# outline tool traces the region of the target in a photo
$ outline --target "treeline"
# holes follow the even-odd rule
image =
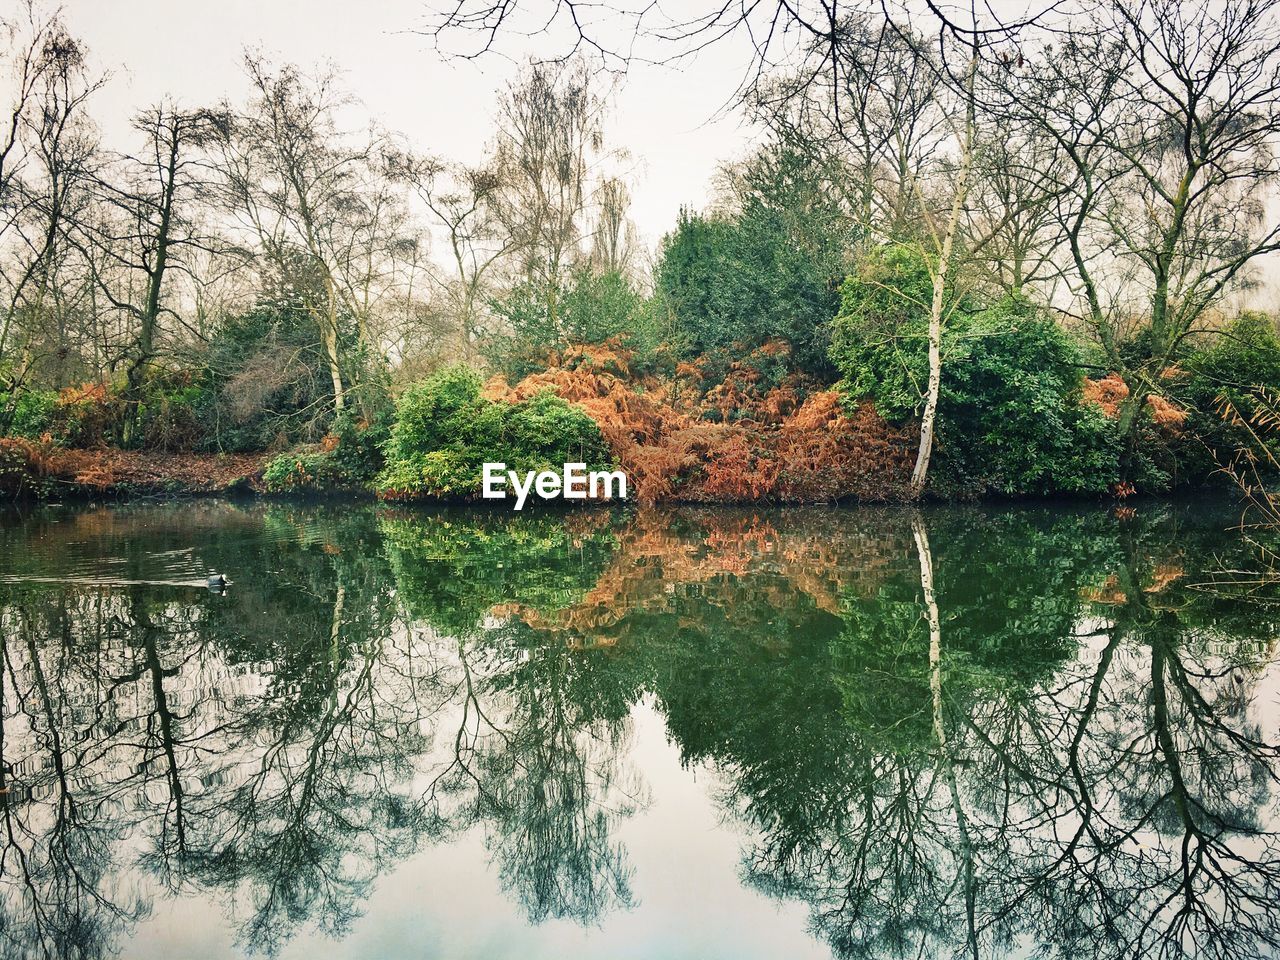
[[[352,107],[334,77],[245,56],[251,98],[192,110],[167,100],[137,116],[135,151],[117,154],[100,144],[90,113],[99,80],[81,42],[34,12],[8,29],[14,120],[0,149],[0,263],[5,309],[0,339],[0,430],[36,442],[202,451],[287,450],[266,472],[271,487],[374,487],[387,496],[466,496],[478,490],[480,461],[613,460],[638,477],[646,498],[827,500],[842,497],[1130,492],[1203,482],[1222,467],[1269,458],[1259,427],[1280,384],[1280,344],[1273,316],[1236,310],[1280,236],[1268,206],[1279,170],[1274,148],[1280,125],[1280,48],[1275,0],[1249,0],[1224,10],[1171,0],[1105,1],[1013,27],[910,26],[891,11],[850,15],[745,87],[741,107],[765,134],[753,155],[725,167],[706,209],[684,211],[652,259],[636,243],[620,152],[604,142],[605,95],[584,60],[529,65],[499,99],[487,161],[475,167],[416,152],[380,128],[351,132]]]
[[[312,74],[247,53],[243,65],[252,93],[246,101],[193,108],[166,99],[136,115],[134,150],[119,153],[102,143],[91,111],[102,84],[83,41],[31,8],[27,20],[6,24],[5,64],[12,78],[12,124],[1,147],[3,327],[0,331],[0,383],[4,424],[30,431],[53,406],[70,407],[79,397],[52,398],[47,391],[101,384],[113,404],[102,434],[70,409],[59,426],[68,442],[250,450],[322,437],[343,413],[368,418],[383,402],[393,382],[408,382],[446,362],[481,360],[480,348],[504,317],[495,300],[515,310],[518,290],[570,291],[575,275],[628,275],[634,255],[626,186],[606,172],[616,156],[602,142],[603,104],[584,65],[530,66],[499,100],[486,163],[474,167],[412,151],[390,131],[348,129],[357,110],[331,71]]]

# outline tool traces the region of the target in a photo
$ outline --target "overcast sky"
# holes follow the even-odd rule
[[[64,0],[64,18],[70,30],[88,46],[92,63],[111,74],[109,85],[97,95],[92,111],[108,147],[129,147],[128,119],[134,111],[169,94],[188,107],[228,99],[239,101],[248,94],[240,63],[245,46],[258,47],[272,58],[307,66],[331,60],[343,72],[348,88],[381,125],[404,135],[414,149],[470,162],[480,160],[491,134],[496,94],[515,73],[519,53],[548,48],[548,40],[507,39],[503,56],[489,56],[478,62],[445,59],[428,37],[411,32],[426,22],[425,0],[177,0]],[[634,67],[618,91],[608,125],[612,145],[628,149],[634,198],[633,217],[647,246],[653,244],[674,224],[680,205],[704,206],[716,165],[744,154],[753,135],[737,118],[720,110],[732,96],[745,61],[733,44],[718,47],[680,68]]]

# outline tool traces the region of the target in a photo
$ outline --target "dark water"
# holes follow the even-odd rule
[[[0,518],[0,735],[0,957],[218,957],[270,952],[285,957],[613,958],[1269,956],[1280,933],[1278,612],[1250,575],[1260,564],[1229,510],[1143,504],[1119,517],[1099,507],[531,514],[202,503],[89,509],[54,508]],[[234,580],[225,597],[204,589],[210,570]]]

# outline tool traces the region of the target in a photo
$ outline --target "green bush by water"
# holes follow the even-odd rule
[[[560,469],[567,462],[585,462],[590,469],[609,465],[609,454],[598,427],[586,414],[548,391],[513,404],[494,402],[481,396],[481,377],[472,369],[451,366],[405,392],[396,405],[396,419],[385,448],[386,465],[377,480],[378,491],[387,497],[408,498],[423,496],[457,498],[473,496],[480,491],[482,466],[486,462],[501,462],[518,471]]]
[[[956,297],[944,305],[943,364],[932,487],[943,495],[1101,493],[1118,479],[1120,443],[1113,422],[1081,398],[1083,360],[1079,348],[1044,312],[1024,299],[1008,298],[988,306],[966,297]],[[888,420],[901,422],[921,415],[928,376],[928,322],[933,283],[928,265],[918,251],[905,246],[887,246],[875,252],[843,283],[841,308],[833,323],[832,359],[842,376],[841,388],[851,401],[870,399]]]

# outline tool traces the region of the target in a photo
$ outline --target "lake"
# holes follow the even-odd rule
[[[1274,597],[1233,507],[1167,504],[903,508],[524,512],[203,501],[48,508],[0,514],[0,760],[0,956],[69,957],[647,958],[1271,956],[1280,937],[1280,690]],[[223,594],[206,587],[215,570],[233,581]]]

